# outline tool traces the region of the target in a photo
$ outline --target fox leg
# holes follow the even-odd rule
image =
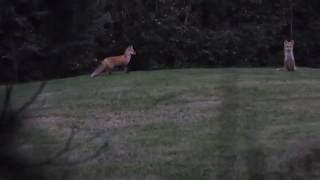
[[[109,75],[113,74],[112,73],[113,68],[106,67],[106,73]]]
[[[283,70],[286,71],[288,70],[287,65],[287,61],[285,57],[284,59],[283,66]]]
[[[128,66],[124,66],[124,71],[125,73],[129,73],[128,70]]]
[[[295,60],[293,60],[293,69],[296,70],[297,70],[297,66],[296,65]]]
[[[287,61],[286,67],[287,71],[294,71],[295,69],[295,62],[292,58],[291,60]]]

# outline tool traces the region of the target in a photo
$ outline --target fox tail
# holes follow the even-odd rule
[[[94,71],[90,76],[92,78],[99,75],[100,74],[106,69],[106,66],[105,65],[101,63]]]

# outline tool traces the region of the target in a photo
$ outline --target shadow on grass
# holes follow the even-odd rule
[[[75,159],[70,160],[70,156],[81,148],[82,148],[83,144],[87,144],[97,139],[102,137],[103,134],[99,133],[89,138],[84,140],[86,142],[78,143],[73,143],[75,135],[77,134],[77,128],[72,128],[68,138],[63,147],[55,153],[51,155],[47,155],[45,151],[41,151],[35,156],[46,157],[39,162],[38,157],[27,158],[26,154],[22,154],[19,152],[19,148],[14,142],[17,137],[18,132],[21,128],[24,120],[23,115],[28,107],[32,104],[43,90],[45,86],[43,82],[27,102],[24,103],[21,107],[16,109],[12,107],[12,103],[13,85],[8,85],[4,86],[0,99],[2,101],[0,105],[0,141],[1,145],[0,154],[0,179],[12,180],[31,179],[35,179],[39,180],[44,179],[53,179],[47,173],[47,168],[56,167],[67,167],[79,165],[93,160],[99,156],[108,145],[107,141],[103,142],[100,147],[95,150]],[[59,172],[63,177],[63,172]]]
[[[243,107],[248,105],[241,96],[241,91],[237,84],[240,78],[238,73],[232,71],[227,75],[222,77],[220,84],[228,84],[221,87],[222,95],[222,103],[219,109],[219,116],[217,117],[219,129],[217,136],[219,137],[219,147],[217,155],[217,165],[218,169],[216,175],[216,179],[223,180],[241,179],[256,180],[261,180],[265,179],[265,172],[267,167],[266,162],[266,156],[263,147],[259,145],[257,139],[260,127],[256,119],[256,113],[249,111],[243,112]]]
[[[220,90],[222,91],[222,103],[219,109],[219,115],[217,118],[219,129],[217,134],[219,141],[218,151],[215,159],[217,166],[215,178],[219,180],[263,180],[267,179],[280,180],[303,180],[318,179],[320,176],[320,143],[308,140],[304,141],[298,140],[291,146],[283,147],[284,151],[279,154],[271,154],[273,151],[268,150],[264,145],[259,143],[259,133],[263,128],[257,117],[257,113],[254,108],[242,108],[250,105],[254,99],[248,99],[248,101],[241,96],[243,93],[237,85],[239,81],[239,74],[234,71],[229,74],[222,77]],[[271,157],[276,159],[276,163],[272,164]]]
[[[284,179],[285,180],[292,180],[290,179],[299,180],[315,180],[319,179],[320,175],[320,144],[319,140],[306,139],[306,140],[297,141],[292,145],[290,145],[286,151],[282,155],[279,159],[281,161],[281,165],[277,171],[272,172],[270,176],[280,180]]]

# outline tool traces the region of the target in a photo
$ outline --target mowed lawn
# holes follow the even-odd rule
[[[320,70],[303,68],[295,72],[286,72],[278,71],[273,68],[231,68],[229,69],[196,69],[131,72],[127,74],[119,72],[94,78],[85,76],[49,81],[35,103],[29,107],[16,140],[20,152],[28,161],[39,162],[51,157],[50,162],[40,167],[44,175],[50,179],[99,180],[107,179],[114,180],[250,180],[270,179],[274,180],[293,179],[319,179],[320,172]],[[21,104],[29,98],[40,83],[29,83],[15,86],[13,101],[15,105]]]

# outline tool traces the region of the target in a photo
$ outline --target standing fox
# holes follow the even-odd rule
[[[101,63],[95,70],[91,75],[91,77],[94,77],[100,74],[105,71],[106,71],[110,74],[112,72],[113,68],[117,66],[121,66],[124,67],[124,71],[126,72],[128,71],[128,67],[127,67],[131,59],[131,56],[136,54],[134,49],[132,45],[128,46],[130,47],[127,47],[123,55],[116,56],[110,57],[105,58]]]
[[[284,43],[284,69],[288,71],[292,71],[296,70],[296,67],[294,55],[293,51],[294,47],[294,40],[289,41],[285,40]]]

